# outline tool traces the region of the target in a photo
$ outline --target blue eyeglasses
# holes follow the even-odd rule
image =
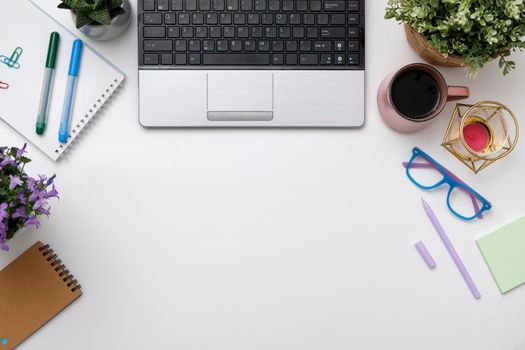
[[[449,190],[447,196],[447,205],[450,211],[458,217],[464,220],[471,220],[482,217],[482,213],[491,209],[492,207],[491,203],[469,186],[423,151],[415,146],[412,151],[412,156],[409,162],[404,164],[406,168],[406,173],[409,179],[418,187],[425,190],[432,190],[445,184],[449,184]]]

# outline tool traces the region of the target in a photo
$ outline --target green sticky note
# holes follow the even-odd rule
[[[505,293],[521,284],[525,283],[525,217],[523,217],[497,230],[492,233],[477,240],[477,244],[501,292]]]

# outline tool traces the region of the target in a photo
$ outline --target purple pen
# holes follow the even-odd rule
[[[451,242],[428,203],[422,199],[423,206],[427,215],[437,232],[453,260],[471,292],[475,299],[480,299],[481,296],[477,288],[463,263],[454,247]]]

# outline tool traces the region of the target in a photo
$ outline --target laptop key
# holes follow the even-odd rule
[[[297,41],[293,40],[291,41],[286,41],[286,51],[297,51],[298,48]]]
[[[183,9],[183,0],[172,0],[171,3],[171,10],[174,11],[182,11]]]
[[[215,44],[214,40],[203,40],[202,45],[202,50],[205,52],[211,52],[215,50]]]
[[[358,25],[360,23],[359,14],[355,13],[350,13],[352,14],[348,14],[348,23],[354,25]]]
[[[211,9],[211,0],[199,0],[199,10],[202,11],[210,11]]]
[[[166,35],[166,31],[165,27],[155,27],[157,26],[150,27],[146,27],[145,25],[144,30],[144,38],[164,38]]]
[[[203,54],[203,64],[206,65],[270,65],[270,54],[240,54]]]
[[[217,40],[216,44],[217,50],[218,51],[228,51],[228,46],[229,48],[228,41],[223,39],[221,40]]]
[[[161,54],[161,64],[164,65],[172,65],[173,63],[173,56],[170,52],[169,54]]]
[[[270,44],[269,40],[259,40],[258,43],[258,50],[261,52],[265,52],[270,50]]]
[[[273,24],[273,14],[268,14],[266,13],[262,15],[261,19],[261,23],[265,25],[269,25]]]
[[[300,51],[311,51],[311,47],[312,45],[311,41],[300,41]]]
[[[213,0],[213,9],[216,11],[224,11],[225,7],[225,3],[224,0]]]
[[[284,42],[280,40],[276,40],[272,42],[272,51],[276,52],[280,52],[284,50]]]
[[[315,23],[315,15],[313,14],[304,14],[303,19],[303,24],[308,25],[314,25]]]
[[[239,4],[238,0],[227,0],[227,4],[226,7],[228,11],[238,11],[239,9]]]
[[[189,40],[188,43],[188,47],[189,51],[200,51],[201,47],[201,45],[200,40]]]
[[[144,11],[154,11],[155,9],[155,1],[153,0],[143,0],[143,7]]]
[[[244,43],[244,50],[247,52],[255,52],[256,48],[255,44],[256,46],[255,40],[245,40]]]
[[[218,24],[218,14],[216,13],[207,13],[206,16],[206,24]]]
[[[187,44],[186,40],[175,40],[175,51],[187,51]]]
[[[198,38],[206,38],[208,36],[208,32],[207,27],[196,27],[195,30],[195,37]]]
[[[345,1],[341,0],[325,0],[324,5],[324,10],[327,11],[345,11]]]
[[[307,38],[318,38],[319,34],[318,28],[316,27],[308,27],[307,30]]]
[[[254,2],[254,6],[256,11],[266,11],[267,5],[267,1],[265,0],[255,0]]]
[[[275,21],[276,24],[281,25],[286,25],[287,23],[287,14],[285,13],[277,13],[275,16],[276,20]]]
[[[223,34],[224,38],[234,38],[235,36],[235,27],[231,26],[228,26],[223,28]]]
[[[187,25],[190,24],[190,17],[189,13],[180,13],[179,16],[179,24],[183,25]]]
[[[144,65],[158,65],[159,63],[159,59],[158,54],[144,54],[144,56],[143,61]]]
[[[331,41],[314,41],[313,48],[314,52],[331,52]]]
[[[348,10],[353,12],[358,11],[359,11],[359,1],[358,1],[352,0],[354,1],[348,1]]]
[[[348,27],[348,38],[351,39],[356,39],[360,36],[359,35],[358,27]]]
[[[244,26],[242,26],[237,28],[237,34],[238,38],[248,38],[249,36],[249,31],[248,27]]]
[[[204,24],[204,14],[202,13],[193,13],[192,18],[192,24],[196,25],[200,25]]]
[[[310,10],[313,11],[321,11],[322,7],[322,2],[319,0],[311,0],[310,3]]]
[[[186,65],[187,61],[187,59],[186,54],[175,54],[175,64],[178,65]]]
[[[188,11],[196,11],[197,9],[197,0],[185,0],[185,10]]]
[[[173,13],[166,13],[164,16],[164,24],[170,25],[171,24],[176,24],[176,15]]]
[[[297,55],[295,54],[286,54],[286,64],[289,65],[296,65],[298,61],[297,59]]]
[[[329,22],[329,18],[328,14],[324,13],[322,13],[317,15],[317,23],[320,25],[327,25]]]
[[[330,54],[321,54],[321,65],[331,65],[332,63],[332,55]]]
[[[144,51],[172,51],[173,47],[173,44],[171,40],[144,40]]]
[[[189,64],[192,65],[200,65],[201,63],[201,55],[199,54],[195,54],[191,53],[193,54],[189,54]]]
[[[335,64],[340,65],[344,65],[346,63],[345,60],[345,54],[336,54],[335,57]]]
[[[299,63],[302,65],[316,65],[319,63],[318,60],[318,55],[316,54],[301,54],[299,58]]]
[[[347,42],[348,47],[348,51],[354,52],[359,51],[359,42],[354,40],[351,40]]]
[[[240,40],[231,40],[230,43],[230,50],[233,52],[238,52],[242,51],[242,41]]]
[[[342,25],[346,24],[346,18],[345,14],[344,14],[334,13],[336,14],[331,14],[331,21],[330,21],[332,25]]]
[[[294,9],[294,1],[292,0],[284,0],[283,3],[283,11],[293,11]]]
[[[192,27],[182,27],[182,31],[181,34],[182,38],[193,38],[194,32],[194,28]]]
[[[213,38],[220,38],[221,36],[221,27],[210,27],[210,37]]]
[[[169,1],[167,0],[157,0],[157,9],[160,11],[168,11],[169,9]]]
[[[308,11],[308,2],[305,0],[297,0],[296,5],[296,10],[301,12]]]
[[[321,38],[345,38],[346,36],[346,28],[342,27],[324,27],[322,28],[321,29]]]
[[[252,11],[253,9],[253,0],[241,0],[241,10],[244,11]]]
[[[360,62],[359,54],[348,54],[347,59],[348,64],[351,65],[358,65]]]
[[[339,52],[341,51],[345,51],[345,41],[335,41],[334,44],[334,50]]]
[[[283,54],[273,54],[272,57],[272,64],[276,65],[280,65],[284,64],[284,58]]]
[[[145,13],[143,16],[143,23],[146,24],[161,24],[162,22],[162,17],[160,13]]]
[[[237,25],[244,24],[246,23],[246,14],[242,13],[235,13],[234,16],[233,22]]]
[[[171,38],[178,38],[180,35],[180,28],[178,27],[168,27],[168,37]]]

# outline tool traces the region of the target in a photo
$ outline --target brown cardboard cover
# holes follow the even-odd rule
[[[57,257],[44,246],[41,242],[37,242],[7,266],[0,273],[0,338],[7,338],[7,345],[0,345],[1,350],[12,350],[82,294],[79,288],[75,288],[76,284],[72,284],[71,276],[59,262]]]

